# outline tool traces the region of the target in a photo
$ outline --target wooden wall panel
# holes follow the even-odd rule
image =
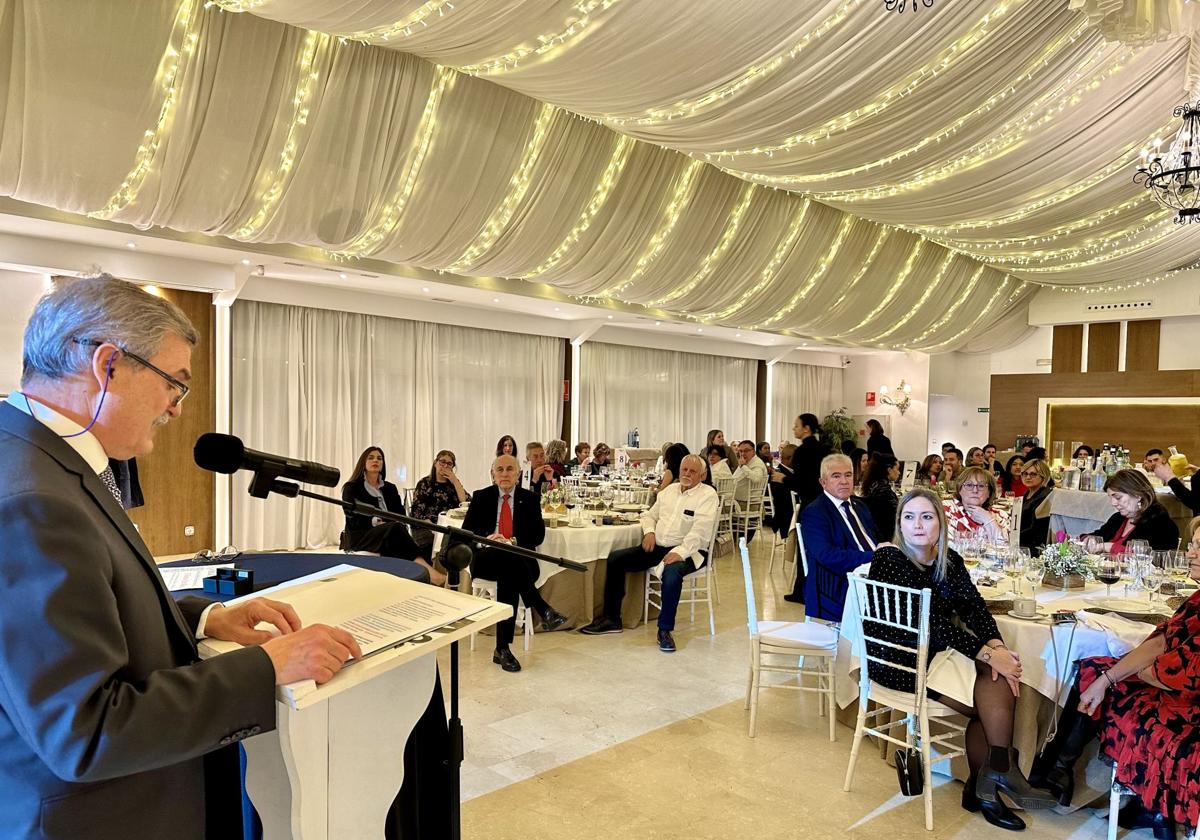
[[[1089,373],[1104,372],[1114,372],[1118,370],[1119,352],[1121,326],[1120,322],[1090,323],[1088,330],[1088,336],[1087,369]]]
[[[1002,449],[1012,446],[1017,435],[1036,434],[1038,426],[1037,406],[1040,397],[1108,397],[1115,398],[1200,396],[1200,370],[1098,373],[992,375],[991,380],[991,394],[989,423],[991,439]],[[1114,424],[1111,435],[1127,437],[1129,432],[1120,432]]]
[[[1052,373],[1079,373],[1082,369],[1082,343],[1084,326],[1079,324],[1053,326],[1052,363]]]
[[[1159,371],[1161,320],[1128,321],[1125,371]]]
[[[180,306],[200,333],[200,344],[193,350],[191,387],[180,417],[157,431],[153,452],[137,461],[145,505],[129,512],[150,549],[156,555],[190,553],[210,547],[214,530],[214,475],[195,466],[192,453],[194,444],[200,434],[213,430],[215,423],[213,368],[214,324],[211,294],[163,289],[163,296]],[[189,525],[195,528],[194,536],[186,537],[183,530]]]
[[[1068,449],[1073,441],[1082,441],[1097,448],[1106,442],[1123,445],[1130,450],[1131,457],[1138,461],[1151,448],[1165,449],[1175,444],[1181,452],[1193,458],[1193,453],[1200,455],[1200,405],[1162,405],[1113,404],[1081,406],[1062,405],[1050,407],[1047,428],[1047,441],[1062,440]]]

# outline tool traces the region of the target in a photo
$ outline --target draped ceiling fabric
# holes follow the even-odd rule
[[[469,276],[524,278],[584,299],[615,299],[706,322],[775,331],[837,343],[914,349],[986,351],[1028,330],[1024,309],[1040,284],[1084,285],[1149,278],[1194,260],[1199,233],[1175,227],[1130,178],[1139,150],[1166,131],[1189,72],[1189,40],[1170,31],[1121,42],[1101,34],[1114,0],[1076,11],[1069,0],[1001,0],[995,3],[942,2],[900,19],[875,0],[747,0],[734,6],[722,0],[580,0],[576,3],[523,0],[185,0],[52,3],[0,0],[0,40],[12,57],[0,70],[0,195],[127,223],[222,235],[250,242],[291,242]]]

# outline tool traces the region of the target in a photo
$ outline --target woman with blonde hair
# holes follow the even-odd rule
[[[568,468],[566,463],[568,451],[566,442],[560,439],[554,439],[547,444],[546,451],[546,463],[554,473],[556,480],[568,474]]]
[[[1008,830],[1023,830],[1026,823],[1001,800],[998,790],[1026,809],[1052,807],[1056,800],[1048,793],[1033,789],[1021,772],[1011,748],[1016,698],[1020,691],[1021,663],[1018,656],[1006,647],[993,617],[974,585],[960,555],[950,547],[946,516],[938,496],[926,488],[913,488],[899,502],[895,524],[895,544],[878,548],[871,559],[870,579],[918,590],[929,589],[930,663],[937,657],[938,666],[930,669],[927,682],[928,697],[970,718],[965,737],[970,774],[962,794],[962,807],[970,812],[981,811],[989,823]],[[868,653],[901,667],[868,661],[870,679],[888,689],[915,692],[915,675],[906,669],[915,667],[916,638],[913,632],[864,622],[866,631],[903,647],[868,644]]]

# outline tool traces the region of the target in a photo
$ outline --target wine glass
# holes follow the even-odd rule
[[[1019,557],[1006,546],[995,546],[997,561],[1003,574],[1010,579],[1013,594],[1019,596],[1020,592],[1018,580],[1022,573]]]
[[[1119,561],[1110,556],[1104,556],[1095,564],[1095,578],[1106,585],[1106,598],[1111,598],[1111,586],[1119,581],[1121,577],[1122,567]]]
[[[1042,582],[1045,576],[1046,568],[1044,561],[1039,558],[1034,558],[1027,553],[1021,560],[1025,579],[1031,585],[1031,594],[1035,594],[1037,588]]]
[[[1165,577],[1165,573],[1163,568],[1150,564],[1146,564],[1143,569],[1143,579],[1149,591],[1149,600],[1152,605],[1155,601],[1155,597],[1164,582]]]
[[[967,569],[973,583],[977,582],[977,568],[980,562],[982,550],[980,542],[973,533],[961,537],[959,541],[959,550],[963,559],[964,565]]]
[[[1175,582],[1177,586],[1187,580],[1189,569],[1189,563],[1185,551],[1174,551],[1170,552],[1170,559],[1167,568],[1170,578]]]
[[[1103,547],[1103,539],[1096,535],[1085,535],[1082,539],[1084,550],[1089,554],[1099,554]]]

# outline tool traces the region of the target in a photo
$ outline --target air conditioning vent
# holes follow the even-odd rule
[[[1086,311],[1091,312],[1105,312],[1120,311],[1143,310],[1153,308],[1153,301],[1147,300],[1140,301],[1132,301],[1090,304],[1086,306]]]
[[[285,261],[284,264],[285,265],[296,267],[305,268],[310,267],[303,263],[289,261]]]
[[[438,298],[430,298],[431,301],[447,304],[452,304],[456,301],[450,299]]]

